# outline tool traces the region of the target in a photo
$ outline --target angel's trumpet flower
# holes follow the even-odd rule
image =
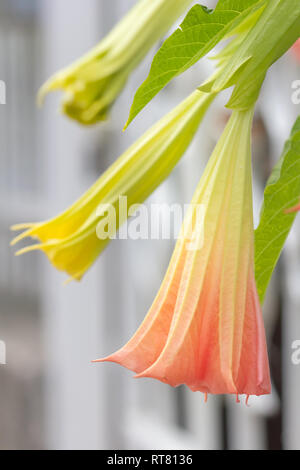
[[[98,45],[82,58],[63,70],[58,72],[44,84],[39,93],[39,102],[42,102],[44,96],[50,91],[60,89],[64,91],[64,97],[62,103],[62,108],[64,113],[83,124],[92,124],[106,119],[112,105],[123,89],[130,75],[156,42],[162,37],[185,10],[192,0],[140,0],[130,11]]]
[[[254,276],[254,233],[253,226],[250,136],[253,110],[243,111],[234,111],[211,157],[194,196],[168,269],[159,292],[147,316],[131,340],[119,351],[99,361],[114,361],[136,372],[138,377],[152,377],[173,386],[185,384],[192,390],[215,394],[233,394],[260,395],[270,393],[270,379],[264,327]],[[203,225],[196,224],[195,210],[200,204],[204,212]]]
[[[65,271],[74,279],[79,280],[95,260],[128,216],[127,210],[121,217],[119,213],[119,202],[120,196],[126,196],[128,208],[135,204],[142,203],[170,173],[189,145],[200,123],[214,96],[196,91],[153,126],[124,153],[77,202],[60,215],[44,223],[22,224],[11,227],[15,230],[28,229],[12,241],[12,245],[27,237],[37,238],[40,242],[20,250],[17,254],[21,254],[28,251],[39,249],[45,252],[51,262],[57,269]],[[116,218],[111,225],[114,226],[114,233],[109,233],[107,238],[98,238],[96,231],[99,222],[105,218],[109,207],[115,209],[109,213]]]

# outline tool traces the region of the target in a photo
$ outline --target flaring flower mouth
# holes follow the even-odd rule
[[[137,373],[136,378],[151,377],[173,386],[185,384],[192,390],[215,394],[233,394],[260,395],[270,393],[271,386],[264,328],[254,275],[254,237],[253,224],[250,135],[253,114],[252,110],[244,112],[234,111],[211,157],[197,189],[182,228],[187,233],[193,233],[196,244],[194,251],[186,248],[189,240],[179,237],[168,270],[156,298],[145,319],[131,340],[119,351],[99,361],[113,361]],[[205,207],[203,233],[195,222],[193,206],[202,203]]]

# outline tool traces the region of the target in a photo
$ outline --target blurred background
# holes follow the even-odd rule
[[[264,311],[270,354],[273,391],[269,397],[250,398],[248,408],[243,401],[236,405],[234,397],[210,397],[206,405],[202,393],[194,393],[182,386],[176,389],[148,379],[132,380],[132,373],[114,364],[91,364],[91,360],[111,353],[126,342],[144,317],[163,278],[174,244],[173,240],[113,241],[82,282],[63,286],[64,276],[53,269],[41,253],[33,253],[16,259],[9,245],[11,237],[9,226],[15,223],[47,219],[65,208],[87,188],[111,162],[153,123],[192,91],[207,75],[211,63],[205,60],[173,82],[146,108],[125,133],[121,133],[135,90],[147,74],[155,49],[134,74],[113,110],[110,122],[85,130],[58,114],[59,95],[51,95],[42,110],[36,109],[36,94],[39,87],[49,76],[81,55],[98,42],[135,2],[130,0],[0,0],[0,79],[6,83],[6,104],[0,106],[0,340],[6,341],[7,365],[0,365],[0,449],[300,449],[300,367],[292,364],[292,342],[300,339],[300,223],[296,222],[269,289]],[[267,78],[257,111],[253,134],[255,220],[258,220],[264,183],[282,150],[284,142],[299,111],[299,105],[291,104],[292,81],[300,78],[300,68],[295,57],[290,52],[272,68]],[[223,106],[228,96],[225,92],[211,109],[188,151],[169,179],[155,192],[148,202],[188,203],[211,151],[229,115]],[[217,2],[206,0],[207,6],[212,7]]]

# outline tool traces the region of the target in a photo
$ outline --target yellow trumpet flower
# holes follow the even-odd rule
[[[95,48],[73,64],[55,74],[42,87],[37,98],[40,104],[48,92],[59,89],[64,90],[64,96],[62,102],[62,108],[64,113],[83,124],[91,124],[105,120],[112,105],[123,89],[129,76],[157,41],[162,37],[185,10],[192,0],[140,0],[130,11]]]
[[[197,90],[151,128],[126,151],[98,180],[83,196],[62,214],[46,222],[16,225],[13,230],[28,229],[12,240],[12,245],[25,238],[30,237],[38,239],[40,243],[29,246],[20,250],[17,255],[34,250],[42,250],[57,269],[67,272],[74,279],[79,280],[90,267],[121,225],[126,220],[128,213],[120,221],[119,214],[119,196],[126,196],[129,208],[134,204],[143,202],[171,172],[189,145],[204,115],[215,95],[201,92]],[[106,217],[108,207],[113,207],[116,215],[115,230],[105,239],[99,239],[96,232],[99,222]]]

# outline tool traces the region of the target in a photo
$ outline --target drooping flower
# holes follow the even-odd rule
[[[62,103],[62,108],[64,113],[83,124],[92,124],[106,119],[112,105],[123,89],[130,75],[156,42],[161,38],[185,10],[192,0],[140,0],[130,11],[99,44],[82,58],[58,73],[48,80],[41,89],[39,95],[39,101],[42,102],[44,96],[50,91],[60,89],[64,91],[64,97]]]
[[[120,196],[126,196],[128,208],[135,204],[142,203],[159,185],[169,174],[182,156],[189,145],[205,113],[215,96],[197,90],[153,126],[124,153],[98,180],[82,197],[63,213],[46,222],[29,224],[22,224],[11,227],[15,230],[28,229],[12,241],[12,245],[25,238],[30,237],[38,239],[40,243],[21,249],[17,254],[23,253],[38,249],[44,251],[53,265],[58,269],[66,272],[74,279],[79,280],[94,262],[121,225],[127,219],[128,213],[119,216],[119,202]],[[112,224],[114,233],[108,233],[106,238],[97,236],[97,227],[100,221],[114,217]],[[109,207],[114,210],[107,214]]]
[[[142,324],[129,342],[114,354],[94,362],[113,361],[137,373],[137,377],[152,377],[173,386],[185,384],[192,390],[215,394],[233,394],[260,395],[270,393],[270,379],[264,327],[254,276],[254,233],[253,226],[250,136],[253,110],[243,111],[234,111],[211,157],[194,195],[190,209],[186,217],[164,280],[155,300]],[[203,223],[199,225],[195,212],[200,204],[203,210]]]

